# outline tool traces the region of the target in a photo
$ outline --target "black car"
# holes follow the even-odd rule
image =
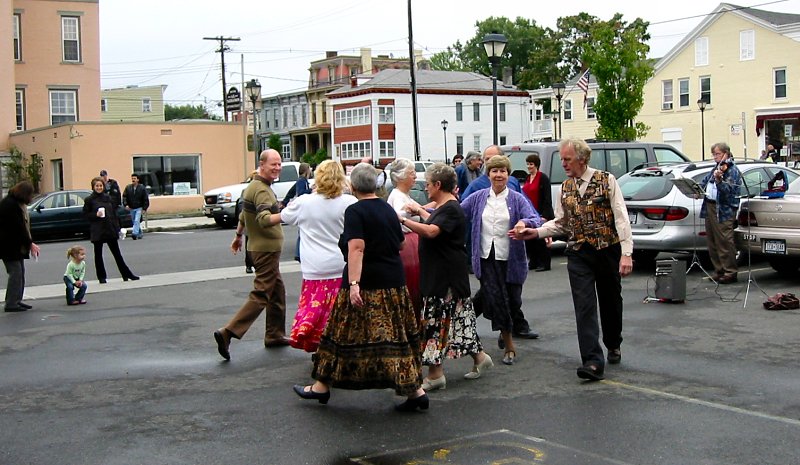
[[[89,223],[83,216],[84,199],[91,194],[91,190],[65,190],[41,194],[35,197],[28,207],[31,233],[34,240],[39,240],[45,238],[81,236],[88,237],[90,228]],[[121,205],[117,211],[121,227],[128,228],[132,225],[131,215]]]

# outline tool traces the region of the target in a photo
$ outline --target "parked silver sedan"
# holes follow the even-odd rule
[[[695,200],[683,194],[671,180],[682,178],[690,178],[699,183],[716,164],[712,161],[665,164],[635,170],[620,177],[619,182],[629,214],[635,251],[640,259],[651,260],[661,251],[704,251],[707,247],[704,220],[699,217],[702,200]],[[743,184],[740,189],[742,197],[752,197],[767,189],[767,183],[781,171],[785,171],[787,178],[790,182],[800,177],[799,172],[768,162],[748,160],[735,162],[742,174]]]
[[[738,220],[739,224],[735,231],[735,238],[737,249],[746,253],[749,249],[750,255],[766,258],[774,270],[782,273],[794,275],[800,266],[800,180],[791,181],[788,189],[783,197],[771,198],[764,196],[743,200],[739,211]]]

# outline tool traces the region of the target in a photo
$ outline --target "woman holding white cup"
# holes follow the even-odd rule
[[[120,225],[117,213],[118,204],[105,192],[105,183],[101,177],[94,177],[92,181],[92,194],[85,199],[83,210],[85,216],[90,224],[90,240],[94,247],[94,259],[98,281],[102,284],[108,282],[102,254],[103,244],[107,244],[114,258],[120,273],[124,281],[141,279],[127,267],[118,244]]]

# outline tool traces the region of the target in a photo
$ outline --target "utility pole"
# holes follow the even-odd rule
[[[240,38],[218,36],[216,37],[204,37],[203,40],[213,40],[219,42],[219,49],[215,51],[221,54],[222,85],[222,99],[223,105],[224,121],[228,122],[228,113],[225,105],[227,90],[226,86],[225,61],[225,52],[231,49],[224,43],[227,41],[239,41]]]

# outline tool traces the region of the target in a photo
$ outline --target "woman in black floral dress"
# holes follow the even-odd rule
[[[420,329],[406,285],[399,252],[403,245],[403,235],[395,211],[383,200],[376,196],[376,171],[369,163],[360,163],[352,170],[350,179],[354,195],[360,200],[345,210],[344,229],[338,243],[347,263],[343,272],[342,287],[338,294],[315,355],[312,376],[316,381],[312,386],[294,385],[294,391],[303,399],[314,399],[326,405],[330,397],[330,388],[357,389],[394,389],[397,395],[408,397],[406,401],[396,406],[398,411],[411,411],[429,408],[429,398],[421,388],[422,378]]]
[[[453,168],[441,163],[435,163],[426,170],[426,188],[430,198],[438,206],[430,213],[416,205],[407,206],[411,214],[420,215],[424,222],[400,219],[404,225],[419,235],[420,283],[423,305],[424,344],[421,362],[429,367],[428,376],[423,383],[423,390],[443,389],[446,385],[442,362],[444,358],[457,358],[469,354],[474,360],[473,369],[463,377],[467,379],[477,379],[487,369],[493,366],[492,358],[483,351],[476,329],[476,316],[470,295],[465,239],[466,217],[453,192],[456,186],[456,175]]]

